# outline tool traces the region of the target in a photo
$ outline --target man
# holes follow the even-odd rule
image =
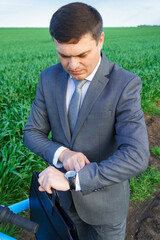
[[[87,239],[120,240],[125,238],[126,220],[129,202],[129,178],[139,174],[147,168],[149,156],[147,133],[140,101],[141,80],[138,76],[121,68],[116,64],[108,61],[101,51],[104,39],[102,18],[95,8],[82,3],[72,3],[62,7],[53,14],[50,24],[50,33],[55,44],[60,63],[50,67],[42,71],[35,99],[31,110],[29,119],[24,130],[24,144],[35,153],[42,157],[51,165],[40,174],[39,180],[40,186],[39,190],[51,193],[51,188],[59,190],[62,204],[76,224],[80,239]],[[48,139],[48,134],[52,130],[52,141]],[[65,175],[63,170],[68,171]],[[78,83],[82,83],[79,88]]]

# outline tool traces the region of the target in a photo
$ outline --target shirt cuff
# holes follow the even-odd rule
[[[78,173],[76,175],[76,187],[75,191],[81,191],[81,186],[80,185]]]
[[[55,153],[53,159],[53,165],[58,168],[60,168],[64,165],[60,162],[58,162],[59,157],[62,152],[66,149],[68,148],[62,146],[58,148]]]

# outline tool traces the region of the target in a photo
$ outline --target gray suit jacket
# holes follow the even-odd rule
[[[72,192],[72,197],[79,216],[87,223],[96,225],[118,223],[124,219],[127,215],[129,202],[129,179],[134,176],[139,174],[147,168],[149,157],[148,138],[140,99],[141,81],[139,77],[132,73],[120,68],[117,64],[109,62],[106,57],[102,54],[102,60],[98,70],[88,89],[79,114],[75,129],[71,138],[67,116],[66,105],[66,92],[68,75],[60,63],[50,67],[42,71],[35,99],[32,106],[29,118],[24,130],[24,144],[35,153],[52,165],[53,157],[55,152],[60,146],[64,146],[72,150],[83,152],[91,163],[87,165],[79,171],[79,176],[82,192]],[[71,199],[69,192],[60,193],[61,200],[70,205]],[[47,138],[50,131],[52,131],[52,142]]]

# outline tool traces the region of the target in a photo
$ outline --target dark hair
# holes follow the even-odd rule
[[[98,41],[103,30],[103,21],[101,16],[99,12],[94,8],[93,7],[83,3],[78,2],[74,2],[63,6],[56,11],[53,15],[50,22],[50,26],[49,30],[52,37],[54,39],[60,43],[64,43],[69,42],[74,39],[74,42],[78,42],[84,34],[91,33],[92,37],[98,42]]]

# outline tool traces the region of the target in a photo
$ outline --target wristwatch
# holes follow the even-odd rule
[[[75,179],[77,172],[72,170],[73,171],[70,171],[66,172],[64,176],[65,176],[65,177],[68,181],[70,186],[70,190],[75,190],[75,188],[76,188],[74,179]]]

